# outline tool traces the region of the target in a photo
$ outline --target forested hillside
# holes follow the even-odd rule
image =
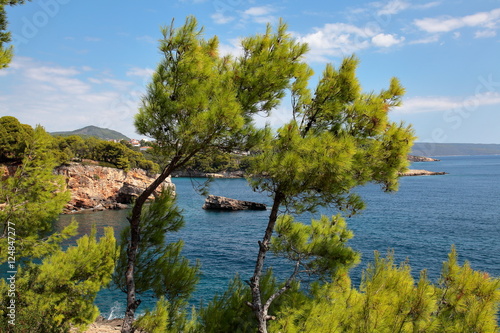
[[[74,135],[86,137],[95,137],[106,140],[124,140],[128,141],[131,139],[119,132],[110,129],[93,126],[86,126],[86,127],[72,131],[52,132],[51,135],[56,136],[70,136]]]
[[[53,155],[58,165],[67,163],[71,161],[83,162],[86,160],[98,161],[100,165],[105,166],[128,170],[132,168],[140,168],[153,173],[158,172],[158,165],[154,162],[146,158],[142,152],[135,150],[129,145],[127,141],[116,142],[99,139],[93,136],[83,137],[76,135],[68,136],[52,136],[49,145]],[[0,163],[20,163],[24,156],[24,152],[27,146],[26,143],[33,134],[33,128],[28,125],[20,123],[15,117],[7,116],[0,118]]]
[[[457,143],[426,143],[416,142],[411,150],[413,155],[430,157],[439,156],[457,156],[480,155],[496,155],[500,154],[500,144],[479,144]]]

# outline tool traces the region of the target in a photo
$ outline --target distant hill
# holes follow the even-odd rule
[[[126,136],[116,131],[109,129],[102,128],[95,126],[88,126],[83,128],[72,131],[56,132],[52,132],[51,135],[56,136],[65,136],[76,135],[84,137],[91,137],[91,136],[99,138],[106,140],[125,140],[129,141],[131,139]]]
[[[500,144],[475,144],[453,143],[426,143],[416,142],[413,147],[411,154],[413,155],[430,157],[437,156],[455,156],[478,155],[500,155]]]

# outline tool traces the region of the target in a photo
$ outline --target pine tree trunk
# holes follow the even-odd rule
[[[269,218],[269,221],[262,242],[259,241],[259,251],[253,276],[250,280],[250,285],[252,296],[252,303],[250,305],[258,321],[258,333],[267,333],[267,321],[270,317],[268,315],[268,307],[263,304],[261,293],[260,286],[260,279],[263,269],[266,255],[269,249],[269,245],[277,219],[280,205],[285,197],[283,193],[278,190],[274,198],[273,204]]]
[[[131,217],[129,218],[130,230],[130,240],[128,244],[127,251],[128,260],[127,269],[125,273],[126,286],[127,290],[127,306],[122,326],[121,333],[133,333],[135,330],[133,324],[136,310],[142,301],[136,299],[136,293],[134,273],[137,252],[140,242],[140,221],[142,210],[142,208],[150,196],[165,180],[171,173],[180,157],[176,156],[163,171],[154,182],[150,184],[136,200],[133,207]]]

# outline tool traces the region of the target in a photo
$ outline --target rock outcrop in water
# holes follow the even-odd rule
[[[431,158],[429,157],[418,156],[412,155],[408,155],[407,157],[410,162],[428,162],[441,161],[438,159]]]
[[[439,175],[444,175],[448,173],[444,172],[436,172],[425,170],[414,170],[410,169],[405,172],[400,174],[400,176],[420,176]]]
[[[266,205],[264,204],[249,201],[245,201],[233,199],[221,196],[209,195],[206,199],[204,204],[202,208],[206,210],[232,211],[243,210],[266,210]]]
[[[71,201],[66,205],[65,213],[87,209],[98,210],[126,208],[128,204],[132,202],[135,197],[139,196],[146,187],[153,182],[155,178],[148,175],[144,170],[138,169],[133,169],[127,172],[123,170],[95,165],[84,165],[76,163],[61,166],[55,169],[54,173],[66,176],[66,183],[68,188],[71,192]],[[169,178],[165,181],[163,185],[175,189],[174,185]]]

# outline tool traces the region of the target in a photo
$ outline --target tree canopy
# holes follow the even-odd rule
[[[0,178],[0,264],[8,265],[12,280],[0,279],[0,331],[5,332],[68,332],[72,326],[83,328],[96,319],[98,315],[98,309],[93,303],[98,291],[110,281],[116,258],[116,244],[112,229],[108,228],[98,242],[95,231],[78,239],[75,245],[63,250],[62,243],[77,234],[77,223],[74,221],[60,231],[55,231],[54,222],[70,198],[63,178],[54,174],[52,169],[58,164],[52,147],[53,139],[40,125],[31,130],[32,135],[17,141],[19,149],[20,162],[11,166],[15,169],[12,175]],[[11,124],[12,134],[20,134],[27,126],[21,126],[10,117],[3,117],[1,122]],[[15,316],[11,318],[12,306],[14,304]]]
[[[332,207],[348,215],[356,214],[364,208],[364,203],[352,189],[370,182],[381,184],[384,190],[393,191],[397,189],[399,174],[407,168],[407,157],[414,138],[411,127],[390,122],[387,112],[400,105],[404,89],[396,78],[391,79],[389,86],[378,93],[362,92],[361,85],[356,75],[358,59],[353,56],[344,58],[338,69],[328,64],[313,94],[304,84],[291,88],[292,101],[290,121],[278,129],[274,134],[270,132],[256,148],[256,152],[251,163],[250,172],[255,176],[249,180],[254,190],[269,192],[273,202],[267,227],[259,247],[254,274],[250,280],[252,292],[252,308],[259,321],[259,332],[267,332],[266,323],[271,317],[268,313],[270,304],[290,287],[301,265],[316,266],[312,271],[323,271],[333,277],[336,271],[352,266],[356,259],[345,246],[346,237],[335,237],[337,226],[343,234],[341,218],[333,218],[329,222],[323,217],[309,227],[291,222],[291,217],[281,217],[280,233],[274,249],[296,262],[288,284],[267,299],[263,299],[260,289],[260,277],[263,271],[266,254],[269,250],[279,214],[281,209],[298,214],[308,211],[313,212],[320,206]],[[312,255],[317,258],[306,264],[303,260]]]
[[[194,17],[188,17],[183,25],[177,28],[173,24],[163,28],[159,47],[162,57],[152,78],[135,119],[137,131],[156,140],[157,144],[153,153],[164,158],[160,176],[136,199],[129,222],[131,226],[127,252],[128,262],[125,274],[128,293],[127,310],[122,332],[132,332],[131,323],[138,303],[135,297],[134,270],[140,245],[140,235],[142,208],[148,197],[173,171],[184,166],[194,158],[215,150],[230,151],[244,149],[260,140],[263,132],[254,128],[252,116],[260,112],[268,113],[279,104],[287,89],[300,86],[299,72],[305,68],[301,58],[307,47],[296,42],[286,31],[286,25],[281,21],[275,32],[268,26],[265,34],[247,38],[242,41],[244,55],[237,58],[219,55],[217,36],[206,40]]]

